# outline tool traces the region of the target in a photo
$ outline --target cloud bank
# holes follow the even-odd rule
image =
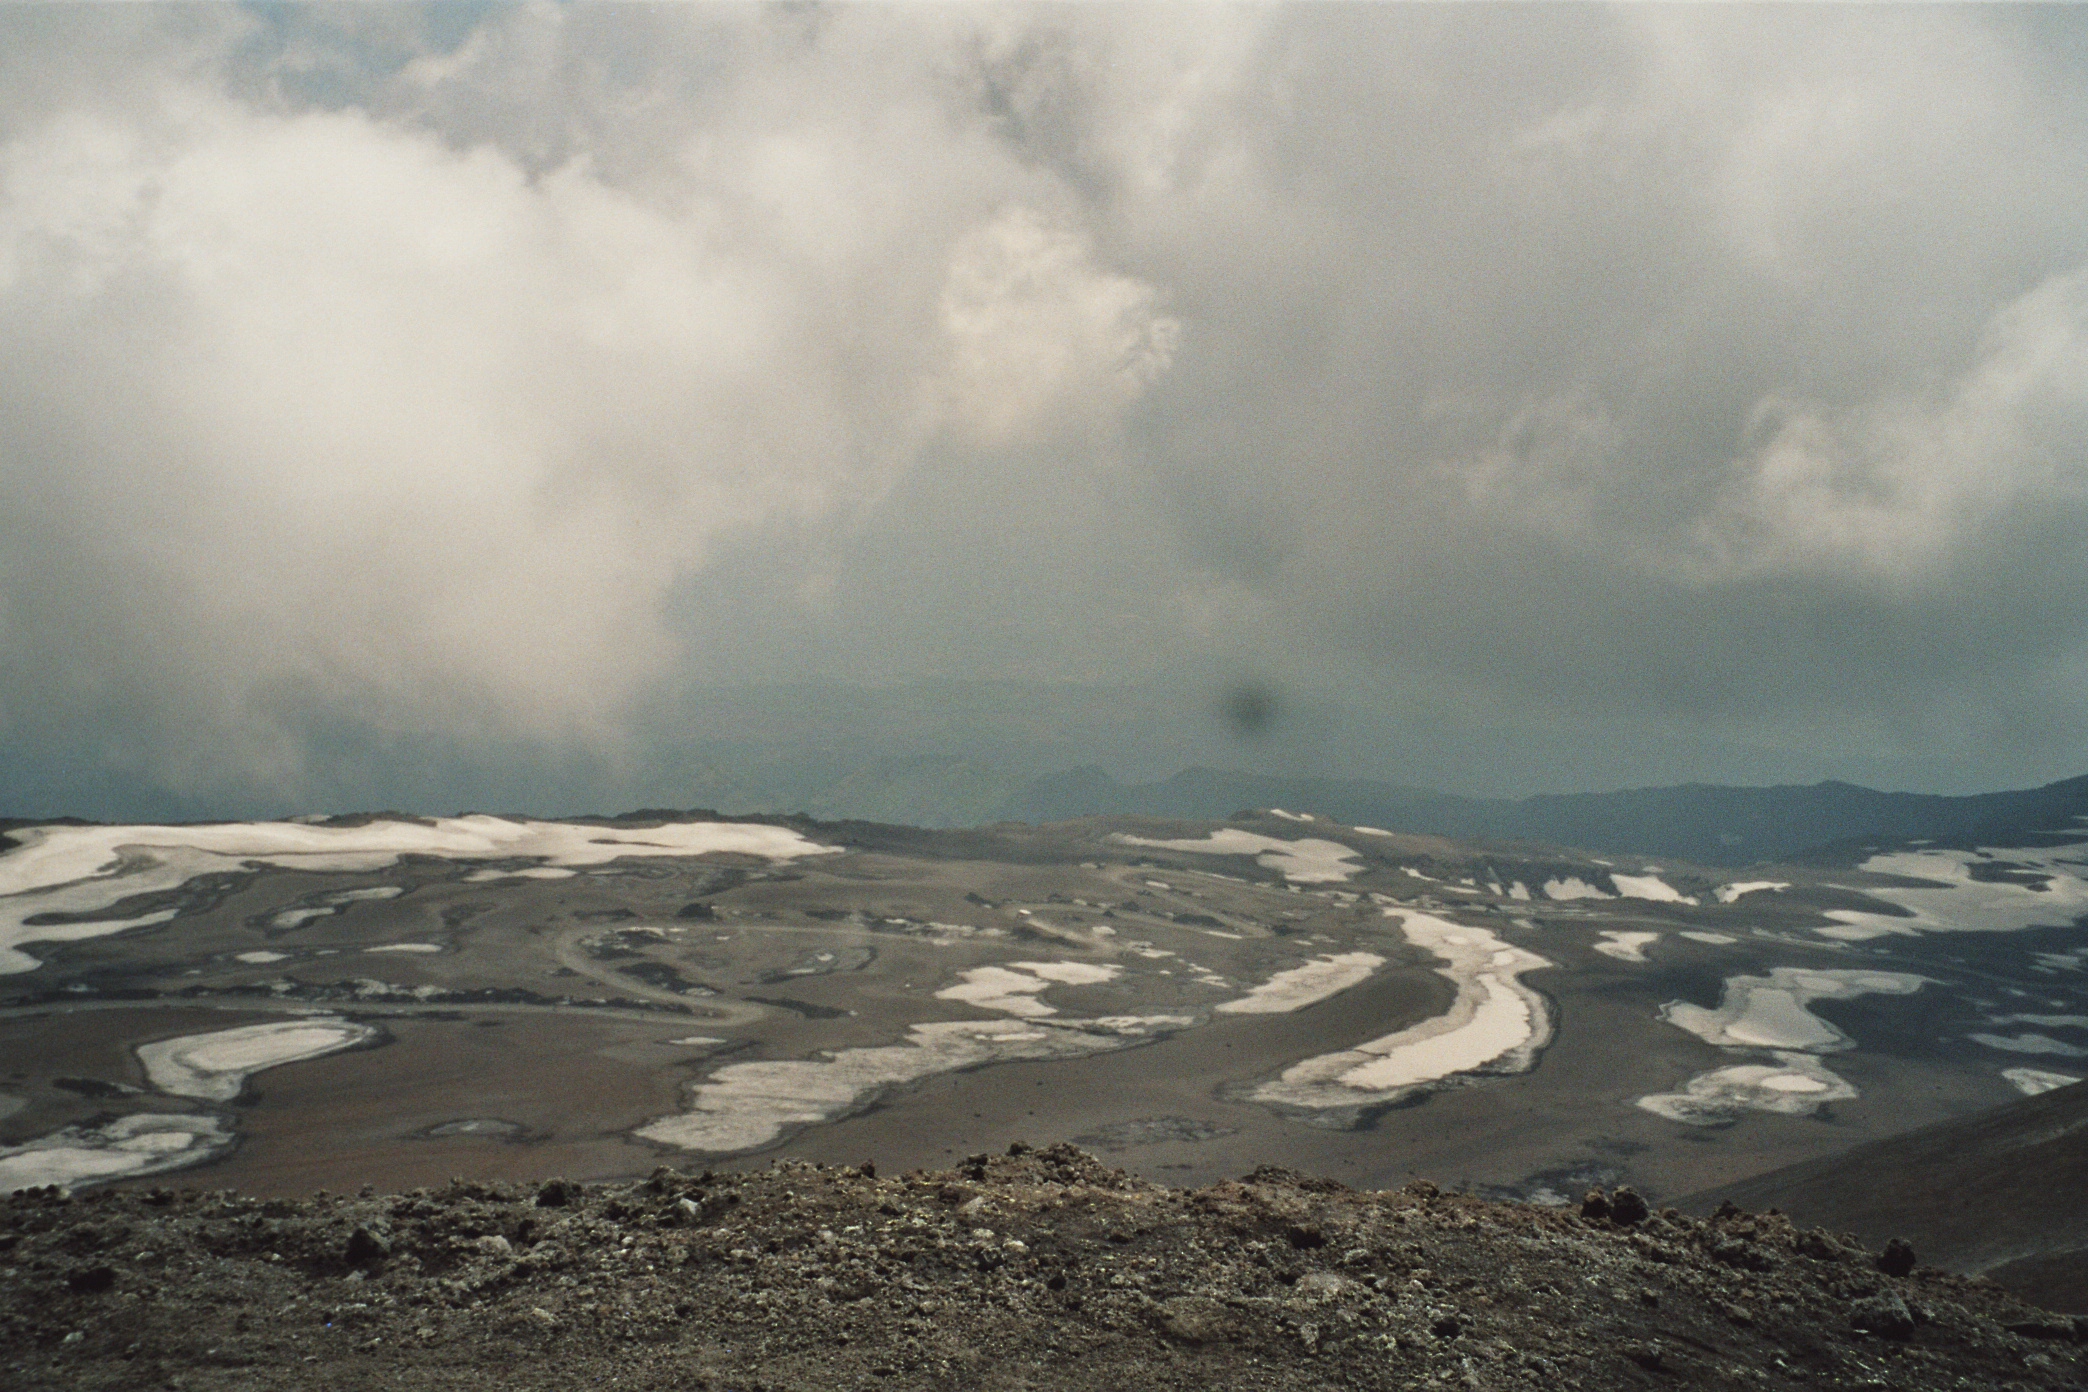
[[[470,766],[520,769],[504,794],[632,799],[677,738],[730,736],[728,688],[765,683],[1013,682],[1192,691],[1248,676],[1341,703],[1374,739],[1320,741],[1322,762],[1457,783],[1417,750],[1485,749],[1466,784],[1537,787],[1610,778],[1729,777],[1877,768],[1947,787],[2048,780],[2088,764],[2088,23],[2068,11],[1399,8],[504,7],[481,11],[394,7],[23,9],[0,19],[0,774],[23,797],[112,807],[148,795],[203,809],[378,799]],[[1075,749],[1078,719],[1037,738]]]

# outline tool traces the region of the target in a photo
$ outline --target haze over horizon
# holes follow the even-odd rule
[[[202,817],[366,808],[612,811],[860,779],[922,754],[964,761],[985,784],[1095,763],[1130,781],[1197,764],[1507,795],[1681,783],[1851,782],[1948,794],[2041,785],[2088,770],[2088,16],[2075,7],[522,6],[11,6],[0,19],[0,816]]]

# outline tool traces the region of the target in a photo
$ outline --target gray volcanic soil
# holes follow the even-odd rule
[[[1911,1239],[1925,1255],[1958,1270],[1981,1273],[2056,1309],[2088,1314],[2088,1208],[2080,1200],[2088,1190],[2088,1084],[2076,1084],[1976,1114],[1856,1147],[1844,1154],[1779,1169],[1676,1202],[1699,1212],[1729,1197],[1738,1203],[1780,1207],[1801,1221],[1826,1222],[1876,1243],[1893,1233]]]
[[[2054,1388],[2083,1386],[2082,1326],[2029,1308],[1985,1281],[1893,1266],[1824,1231],[1799,1231],[1781,1217],[1594,1214],[1445,1195],[1423,1182],[1372,1194],[1271,1169],[1189,1192],[1134,1179],[1067,1145],[1036,1153],[1018,1145],[947,1172],[899,1176],[786,1161],[758,1174],[675,1174],[615,1187],[457,1183],[439,1192],[261,1201],[230,1194],[110,1189],[76,1198],[41,1189],[0,1200],[0,1363],[8,1387],[241,1389],[630,1387],[781,1392],[868,1388],[1640,1388]]]

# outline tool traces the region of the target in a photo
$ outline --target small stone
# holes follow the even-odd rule
[[[1911,1273],[1917,1264],[1916,1253],[1910,1244],[1898,1237],[1888,1241],[1883,1251],[1876,1260],[1877,1269],[1888,1276],[1903,1277]]]
[[[509,1240],[502,1235],[487,1235],[479,1238],[475,1245],[478,1251],[488,1256],[503,1257],[513,1256],[513,1247]]]
[[[559,1208],[568,1206],[573,1199],[576,1186],[563,1179],[551,1179],[541,1186],[535,1200],[536,1206],[544,1208]]]
[[[1752,1312],[1743,1306],[1731,1302],[1724,1304],[1722,1311],[1725,1317],[1732,1323],[1743,1326],[1752,1326],[1754,1319]]]
[[[555,1328],[558,1323],[557,1317],[550,1311],[541,1307],[531,1307],[527,1314],[530,1321],[542,1328],[548,1329]],[[432,1331],[423,1330],[423,1337],[430,1335]]]
[[[1619,1187],[1608,1199],[1609,1218],[1621,1225],[1635,1225],[1650,1217],[1650,1210],[1645,1200],[1630,1187]]]
[[[1886,1291],[1852,1302],[1850,1310],[1852,1328],[1897,1341],[1909,1340],[1914,1332],[1915,1321],[1905,1304],[1897,1294]]]
[[[1209,1344],[1224,1339],[1232,1328],[1232,1317],[1226,1306],[1218,1300],[1196,1296],[1179,1296],[1160,1302],[1157,1312],[1160,1329],[1169,1338],[1181,1343],[1193,1345]]]
[[[1584,1197],[1581,1208],[1581,1216],[1585,1219],[1593,1221],[1607,1220],[1611,1215],[1611,1203],[1602,1190],[1598,1188],[1589,1190]]]
[[[1449,1339],[1458,1337],[1462,1332],[1462,1322],[1454,1314],[1443,1314],[1432,1321],[1430,1328],[1432,1333],[1438,1338]]]
[[[1841,1260],[1844,1249],[1823,1229],[1816,1228],[1800,1234],[1794,1239],[1793,1248],[1801,1255],[1813,1260],[1832,1262]]]

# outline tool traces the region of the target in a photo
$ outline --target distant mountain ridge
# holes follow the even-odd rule
[[[2088,774],[2032,789],[1960,796],[1882,792],[1836,781],[1804,786],[1741,787],[1701,784],[1519,799],[1471,798],[1382,782],[1271,776],[1197,768],[1153,784],[1121,785],[1100,768],[1088,767],[1031,781],[996,812],[1000,819],[1041,823],[1088,815],[1122,814],[1215,819],[1245,808],[1273,806],[1396,831],[1454,838],[1529,841],[1607,852],[1674,857],[1719,867],[1861,852],[1864,839],[1897,842],[1923,838],[1946,842],[2079,828],[2088,834]]]

